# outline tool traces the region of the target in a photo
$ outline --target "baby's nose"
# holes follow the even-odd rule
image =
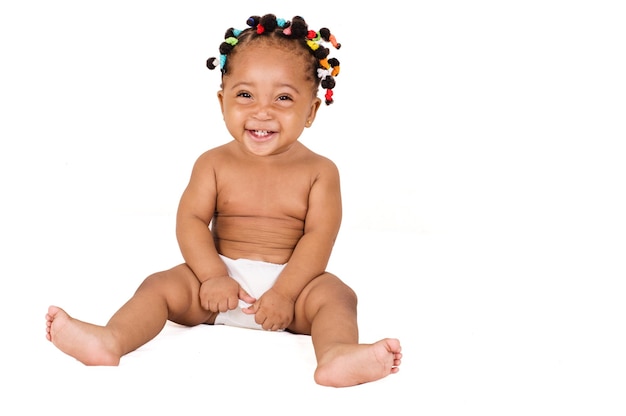
[[[263,120],[267,120],[272,118],[272,116],[270,110],[266,107],[268,106],[260,105],[255,109],[254,116],[256,119]]]

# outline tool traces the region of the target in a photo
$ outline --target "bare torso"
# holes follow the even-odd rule
[[[216,208],[211,225],[216,247],[219,253],[230,258],[245,258],[280,264],[286,263],[303,234],[310,190],[320,169],[320,165],[325,159],[318,156],[298,143],[294,150],[296,156],[263,160],[236,160],[242,157],[234,146],[227,145],[219,150],[225,154],[216,167],[216,185],[217,189]]]

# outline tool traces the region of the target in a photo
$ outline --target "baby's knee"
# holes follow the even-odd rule
[[[138,289],[143,290],[155,290],[160,291],[167,288],[178,285],[190,279],[182,278],[186,271],[181,266],[177,266],[171,269],[154,273],[145,278]]]
[[[315,279],[318,280],[316,287],[314,287],[312,291],[317,292],[316,294],[322,299],[327,299],[335,301],[339,300],[346,303],[356,305],[358,302],[358,298],[356,292],[349,286],[336,276],[327,272]]]
[[[143,291],[147,291],[147,290],[151,291],[157,289],[163,285],[165,272],[157,272],[148,276],[144,279],[140,285],[137,290],[138,292]]]

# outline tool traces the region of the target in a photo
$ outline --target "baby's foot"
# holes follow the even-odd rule
[[[50,306],[46,315],[46,338],[50,341],[58,348],[65,353],[75,358],[86,365],[119,365],[120,357],[114,353],[107,342],[110,336],[103,327],[77,320],[71,317],[61,308],[54,306]]]
[[[373,344],[339,345],[331,349],[320,358],[315,374],[315,381],[321,385],[337,387],[347,387],[377,380],[398,372],[402,356],[400,342],[396,339],[387,338]]]

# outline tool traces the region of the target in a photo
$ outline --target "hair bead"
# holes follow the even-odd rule
[[[306,23],[302,17],[297,16],[292,19],[291,28],[291,36],[297,38],[306,38],[308,34],[308,27]]]
[[[329,89],[333,89],[335,86],[335,81],[333,77],[329,75],[322,79],[321,84],[322,88]]]
[[[259,23],[260,19],[260,16],[252,16],[248,18],[247,22],[246,22],[248,26],[252,27],[256,27]]]
[[[264,30],[265,31],[269,33],[269,32],[273,32],[278,26],[277,19],[275,15],[271,14],[266,14],[260,19],[259,24],[263,26]]]
[[[307,43],[308,46],[314,51],[318,49],[320,45],[317,43],[311,40],[308,40]]]
[[[329,105],[333,103],[334,101],[332,97],[333,97],[333,93],[332,89],[328,89],[326,92],[325,97],[325,101],[326,105]]]
[[[338,43],[335,37],[330,31],[328,28],[321,28],[319,32],[321,37],[326,41],[331,43],[335,49],[340,49],[341,45],[342,44]]]
[[[229,53],[233,49],[233,45],[225,41],[221,43],[219,48],[220,54],[225,55]]]
[[[213,57],[208,59],[207,58],[206,64],[208,68],[208,69],[212,70],[216,68],[218,64],[219,63],[217,58]]]
[[[341,48],[341,44],[337,42],[337,41],[334,35],[331,35],[330,37],[330,41],[333,46],[337,49],[339,49]]]
[[[322,60],[326,58],[330,52],[328,48],[322,47],[321,46],[316,50],[314,51],[314,55],[318,60]]]

